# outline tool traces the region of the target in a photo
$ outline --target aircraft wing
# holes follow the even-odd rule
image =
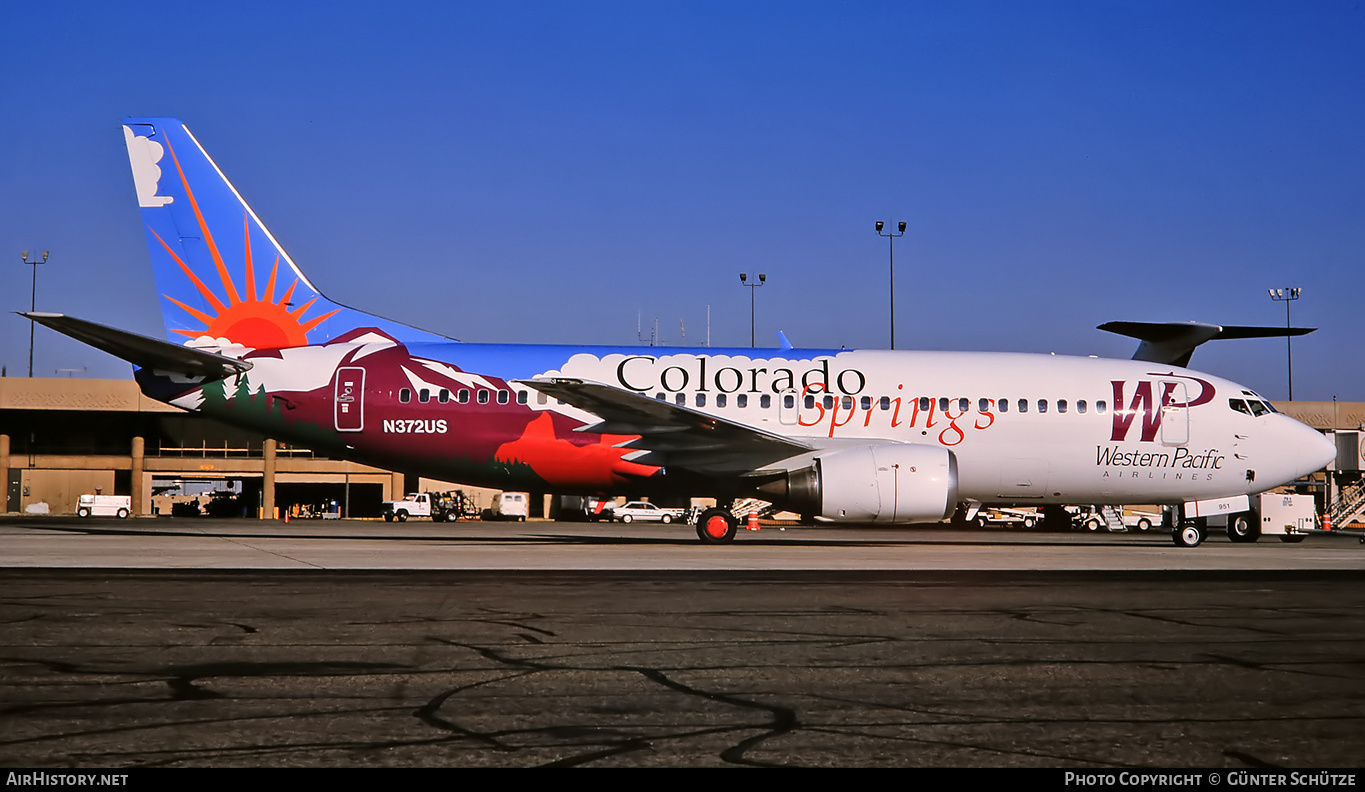
[[[598,423],[582,427],[579,431],[608,434],[640,435],[623,446],[648,452],[630,460],[637,463],[685,469],[703,475],[742,475],[778,461],[811,451],[813,446],[785,437],[694,410],[595,382],[566,378],[523,380],[518,382],[604,419]]]
[[[1142,340],[1132,359],[1187,367],[1195,347],[1212,340],[1296,336],[1313,332],[1316,328],[1263,327],[1247,326],[1223,326],[1191,321],[1170,323],[1111,321],[1097,327],[1099,329]]]
[[[248,370],[253,366],[249,362],[113,328],[61,314],[36,312],[19,312],[22,316],[141,367],[212,379],[223,379]]]

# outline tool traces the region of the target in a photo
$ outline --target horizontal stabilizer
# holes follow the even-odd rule
[[[1298,336],[1313,332],[1316,328],[1269,327],[1243,326],[1223,326],[1197,322],[1158,323],[1115,321],[1099,325],[1099,329],[1137,339],[1142,341],[1132,359],[1187,367],[1195,347],[1212,340]]]
[[[101,325],[61,314],[33,312],[18,312],[23,316],[63,334],[120,358],[140,367],[211,379],[222,379],[250,370],[252,363]]]

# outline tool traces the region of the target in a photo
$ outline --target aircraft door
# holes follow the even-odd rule
[[[363,430],[363,405],[365,370],[360,367],[340,367],[337,371],[334,388],[334,417],[336,432],[358,432]]]
[[[1159,387],[1162,395],[1161,416],[1161,441],[1163,445],[1174,446],[1186,445],[1189,441],[1188,397],[1185,383],[1177,381],[1162,381]]]

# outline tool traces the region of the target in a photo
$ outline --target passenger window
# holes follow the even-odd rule
[[[881,396],[879,402],[879,406],[881,410],[886,411],[890,409],[890,405],[891,401],[889,396]]]
[[[542,392],[538,392],[537,397],[537,403],[540,405],[544,405],[548,403],[548,395]]]
[[[872,400],[870,396],[862,396],[861,399],[861,406],[862,410],[866,411],[870,411],[872,408]]]
[[[724,394],[718,394],[716,398],[716,406],[719,408],[723,408],[727,406],[727,396]]]
[[[989,412],[991,409],[992,403],[990,399],[984,398],[980,398],[978,405],[978,411],[984,413]]]
[[[400,403],[409,403],[411,399],[411,390],[407,388],[402,388],[399,392],[399,399]]]
[[[765,394],[760,396],[760,408],[767,409],[771,407],[771,396],[769,395]]]
[[[489,391],[485,390],[480,390],[477,395],[477,402],[480,404],[487,404],[489,401]]]
[[[854,404],[854,400],[852,396],[843,396],[841,399],[842,407],[847,410],[852,410]]]
[[[788,394],[783,396],[783,405],[785,409],[790,409],[794,407],[795,401],[793,395]]]
[[[922,412],[928,412],[931,408],[932,400],[928,397],[920,397],[919,402],[919,410]]]
[[[1086,400],[1078,400],[1076,404],[1076,409],[1079,414],[1086,414],[1088,409]]]
[[[1066,400],[1058,400],[1057,405],[1057,409],[1058,413],[1066,413],[1068,410],[1068,404]]]
[[[528,401],[528,393],[524,391],[519,391],[517,395],[517,403],[520,405],[526,405]]]
[[[706,398],[706,394],[702,393],[697,393],[695,397],[695,407],[705,407],[707,402]]]
[[[958,403],[958,408],[959,412],[963,413],[967,412],[970,406],[970,402],[968,398],[959,398]]]
[[[804,404],[806,409],[813,409],[815,404],[814,396],[810,395],[806,395],[804,398]]]
[[[823,405],[826,410],[833,408],[835,401],[834,397],[827,395],[823,397]]]
[[[1019,399],[1017,404],[1019,413],[1028,413],[1028,403],[1027,399]]]
[[[1048,403],[1046,399],[1039,399],[1037,402],[1037,409],[1038,413],[1046,413],[1048,409]]]
[[[508,391],[502,390],[498,390],[497,404],[508,404],[510,395]]]
[[[438,391],[438,401],[443,404],[450,402],[450,390],[443,388]]]
[[[999,413],[1004,413],[1008,412],[1009,404],[1009,399],[1002,398],[997,401],[998,409]]]
[[[659,401],[667,401],[666,393],[662,392],[657,392],[654,398]]]
[[[466,389],[461,389],[457,395],[458,402],[462,404],[468,404],[470,396],[470,391]],[[544,399],[544,394],[541,394],[542,399]]]
[[[420,403],[425,403],[429,402],[430,398],[430,390],[425,388],[418,390],[418,399]]]
[[[946,412],[948,409],[948,398],[944,397],[940,397],[938,400],[938,408],[940,412]]]
[[[681,393],[677,393],[674,400],[676,405],[680,406],[684,406],[686,399],[685,394]]]
[[[739,394],[736,398],[737,407],[742,408],[747,408],[748,399],[746,394]]]
[[[1105,414],[1107,408],[1107,404],[1104,400],[1096,401],[1096,410],[1098,414]]]

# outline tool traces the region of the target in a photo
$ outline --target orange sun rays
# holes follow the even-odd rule
[[[250,239],[250,214],[244,213],[243,227],[245,276],[244,295],[240,294],[205,220],[172,146],[167,140],[166,147],[172,158],[212,258],[226,302],[215,294],[154,230],[149,229],[213,310],[212,314],[194,308],[168,295],[162,296],[205,324],[204,330],[173,330],[178,334],[193,338],[204,336],[226,339],[233,343],[253,348],[275,348],[307,345],[307,333],[338,312],[338,308],[304,322],[304,314],[316,302],[317,296],[291,311],[291,298],[300,280],[296,277],[277,301],[274,295],[280,257],[277,252],[263,292],[258,295]]]

